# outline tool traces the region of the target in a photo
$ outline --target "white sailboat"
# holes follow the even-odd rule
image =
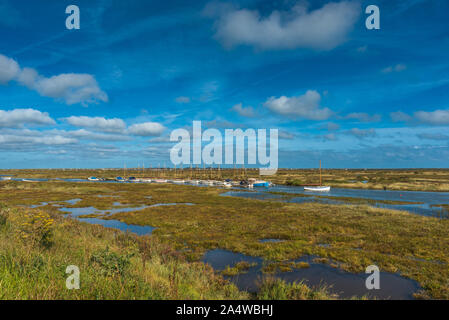
[[[304,187],[304,191],[324,192],[329,192],[331,188],[330,186],[323,186],[322,183],[321,163],[321,159],[320,161],[320,185],[318,186],[306,186]]]

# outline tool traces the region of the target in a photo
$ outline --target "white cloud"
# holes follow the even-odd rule
[[[340,129],[340,125],[337,124],[332,122],[330,122],[326,124],[325,128],[329,131],[335,131],[339,129]]]
[[[26,136],[14,135],[0,135],[0,144],[18,144],[41,145],[63,145],[72,144],[78,141],[75,139],[64,137],[60,135],[48,136],[32,136],[24,135]]]
[[[390,118],[391,116],[392,121],[397,122],[407,122],[412,120],[412,117],[409,115],[403,112],[399,111],[395,112],[390,113]]]
[[[11,81],[16,81],[20,84],[38,92],[41,96],[53,98],[57,100],[61,100],[70,105],[79,103],[83,105],[87,105],[92,103],[107,102],[108,98],[107,94],[101,90],[97,82],[93,76],[89,74],[80,74],[70,73],[53,76],[48,78],[39,74],[35,69],[29,68],[25,68],[21,69],[18,63],[14,60],[0,54],[0,84],[6,84]]]
[[[371,115],[370,115],[366,113],[350,113],[344,118],[349,119],[353,119],[357,120],[361,122],[377,122],[381,121],[381,117],[379,114]]]
[[[367,129],[365,130],[363,129],[354,128],[347,132],[346,133],[354,136],[361,139],[364,138],[371,137],[375,137],[376,135],[376,131],[373,129]]]
[[[332,111],[328,108],[324,108],[320,106],[321,98],[320,94],[316,91],[312,90],[308,90],[304,95],[293,97],[282,96],[278,98],[272,97],[267,100],[264,104],[265,107],[278,114],[285,116],[292,116],[312,120],[326,120],[332,115]]]
[[[287,131],[281,130],[279,130],[278,135],[279,139],[292,140],[297,136],[293,133]]]
[[[330,134],[323,135],[322,138],[326,141],[336,141],[337,139],[336,135],[333,133],[328,133]]]
[[[262,17],[258,11],[245,9],[239,9],[226,4],[210,3],[204,10],[205,15],[215,18],[216,37],[227,49],[239,45],[250,45],[262,49],[278,49],[309,48],[323,50],[330,50],[343,43],[355,24],[360,14],[360,6],[357,2],[343,1],[338,3],[328,3],[321,8],[310,12],[305,4],[301,3],[296,4],[290,11],[274,11],[268,16]]]
[[[179,96],[181,97],[178,97],[174,100],[178,103],[184,104],[189,103],[190,103],[191,99],[189,97],[183,96]]]
[[[55,124],[55,121],[46,113],[41,112],[37,110],[28,108],[29,109],[15,109],[7,111],[0,110],[0,128],[3,127],[11,128],[20,127],[24,126],[25,124],[40,125],[50,125]]]
[[[436,110],[434,111],[420,111],[414,112],[412,116],[400,111],[391,113],[390,114],[392,121],[399,122],[409,122],[414,121],[418,123],[433,125],[449,125],[449,110]]]
[[[116,118],[108,119],[101,117],[74,116],[72,116],[64,119],[70,124],[77,127],[88,128],[94,129],[98,131],[107,132],[116,132],[114,133],[124,132],[126,128],[125,122],[121,119]]]
[[[425,123],[435,125],[445,125],[449,124],[449,110],[436,110],[432,112],[419,111],[414,113],[414,117],[419,121]]]
[[[92,132],[84,129],[78,129],[80,130],[66,132],[67,135],[70,136],[81,139],[87,140],[91,140],[112,141],[126,141],[130,139],[131,138],[125,135],[115,134],[105,134]]]
[[[20,68],[17,62],[16,61],[5,56],[0,54],[0,84],[5,84],[17,77],[18,74],[20,70]]]
[[[147,122],[145,123],[135,124],[130,126],[128,130],[131,134],[138,136],[160,136],[166,128],[162,125],[158,123],[154,122]]]
[[[381,70],[382,73],[386,73],[399,72],[403,71],[407,69],[406,65],[402,64],[398,64],[394,66],[390,66],[385,68]]]
[[[255,117],[256,115],[255,111],[252,107],[248,106],[249,107],[243,107],[242,103],[241,103],[234,105],[231,109],[231,110],[236,112],[240,115],[244,117]]]

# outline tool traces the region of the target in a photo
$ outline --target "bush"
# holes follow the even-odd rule
[[[90,261],[99,267],[101,273],[106,276],[113,276],[120,275],[120,276],[124,275],[127,269],[130,264],[130,259],[133,254],[121,255],[114,252],[109,251],[108,247],[105,249],[99,250],[91,255]]]
[[[16,210],[13,214],[9,214],[9,219],[12,223],[16,236],[22,241],[31,246],[39,245],[47,248],[51,246],[53,242],[53,229],[54,219],[51,218],[48,213],[43,211],[31,212]]]

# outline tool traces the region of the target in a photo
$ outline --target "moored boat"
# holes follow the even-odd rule
[[[94,176],[90,177],[87,179],[90,181],[100,181],[100,179],[96,177],[92,177]]]
[[[307,191],[323,192],[327,192],[330,191],[330,186],[311,186],[307,187],[304,187],[304,190]]]
[[[321,161],[320,159],[319,166],[320,178],[320,182],[319,186],[304,186],[304,191],[308,191],[323,192],[329,192],[331,188],[330,186],[323,186],[322,184]]]

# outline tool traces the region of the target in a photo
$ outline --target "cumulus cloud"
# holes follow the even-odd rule
[[[336,141],[337,139],[336,135],[333,133],[328,133],[330,134],[323,135],[323,139],[326,141]]]
[[[240,103],[235,105],[230,109],[235,112],[244,117],[254,117],[256,116],[256,112],[255,111],[251,106],[245,107],[243,107],[242,103]]]
[[[431,112],[419,111],[414,113],[414,117],[419,121],[425,123],[433,125],[445,125],[449,124],[449,110],[436,110]]]
[[[285,116],[291,116],[311,120],[326,120],[334,113],[328,108],[324,108],[320,106],[321,98],[320,94],[316,91],[312,90],[308,90],[304,95],[293,97],[282,96],[278,98],[272,97],[267,100],[264,104],[264,106],[273,112]]]
[[[128,130],[131,134],[138,136],[160,136],[166,128],[164,126],[159,123],[153,122],[147,122],[145,123],[135,124],[130,126]]]
[[[124,132],[126,128],[125,122],[121,119],[116,118],[108,119],[101,117],[74,116],[72,116],[64,119],[70,124],[77,127],[88,128],[94,129],[98,131],[107,132],[116,132],[114,133]]]
[[[395,112],[390,113],[390,118],[391,116],[392,121],[397,122],[407,122],[412,120],[412,117],[409,115],[403,112],[399,111]]]
[[[27,109],[15,109],[7,111],[3,110],[0,110],[0,128],[4,127],[9,128],[21,127],[27,124],[36,125],[50,125],[55,124],[55,121],[50,117],[48,113],[39,111],[34,109],[29,108]]]
[[[63,145],[72,144],[77,142],[77,140],[72,138],[68,138],[60,135],[38,136],[34,136],[24,135],[25,136],[17,135],[0,135],[0,144],[3,145],[14,144],[14,145],[18,144],[39,145]]]
[[[412,116],[408,114],[404,113],[400,111],[391,113],[390,114],[392,121],[399,122],[408,122],[415,121],[416,123],[420,123],[438,126],[439,125],[449,125],[449,110],[436,110],[434,111],[420,111],[414,112]]]
[[[181,97],[178,97],[174,100],[178,103],[184,104],[189,103],[190,103],[191,99],[189,97],[183,96],[179,96]]]
[[[16,61],[5,56],[0,54],[0,84],[5,84],[17,77],[18,73],[19,75],[20,68],[17,62]]]
[[[92,103],[107,102],[108,98],[107,94],[101,90],[97,82],[93,76],[89,74],[80,74],[70,73],[62,74],[50,77],[46,77],[39,74],[35,69],[29,68],[25,68],[21,69],[18,63],[12,59],[0,54],[0,84],[6,84],[11,81],[15,81],[29,89],[37,91],[41,96],[53,98],[57,100],[61,100],[70,105],[79,103],[83,105],[87,105]]]
[[[321,8],[310,12],[305,3],[298,3],[288,11],[273,11],[269,16],[261,16],[257,10],[239,9],[229,4],[218,3],[210,3],[204,10],[205,15],[215,19],[215,38],[227,48],[231,48],[238,45],[248,45],[263,49],[280,49],[309,48],[321,50],[330,50],[343,43],[354,26],[360,14],[360,6],[357,2],[344,1],[337,3],[328,3]]]
[[[340,129],[340,125],[332,122],[328,122],[325,127],[328,131],[335,131],[339,129]]]
[[[407,69],[406,65],[402,64],[398,64],[396,65],[387,67],[381,70],[382,73],[386,73],[386,74],[394,72],[399,72],[403,71]]]
[[[379,114],[371,115],[370,115],[366,113],[350,113],[344,118],[349,119],[353,119],[357,120],[361,122],[377,122],[381,121],[381,117]]]
[[[83,129],[78,129],[80,130],[70,131],[66,132],[67,135],[73,137],[85,140],[91,140],[110,141],[126,141],[130,139],[129,137],[125,135],[115,134],[106,134],[93,132]]]
[[[376,131],[373,129],[364,129],[354,128],[346,132],[347,134],[352,135],[356,137],[361,139],[371,137],[375,137],[376,135]]]
[[[292,140],[297,136],[293,133],[287,131],[281,130],[279,130],[278,135],[279,139]]]

